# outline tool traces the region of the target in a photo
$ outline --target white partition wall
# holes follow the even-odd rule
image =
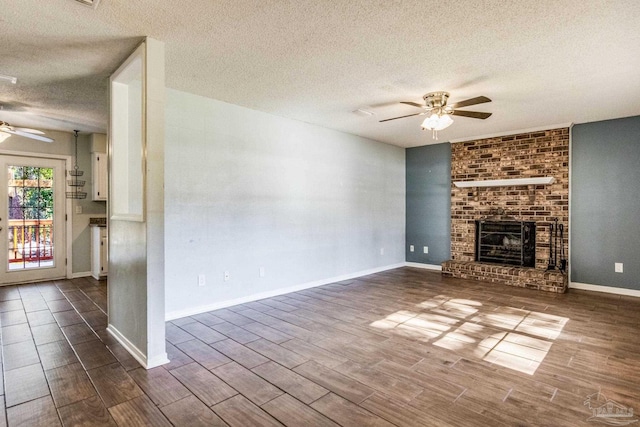
[[[109,258],[108,301],[109,320],[108,331],[147,369],[168,362],[165,345],[164,308],[164,122],[165,89],[164,84],[164,44],[148,37],[111,77],[111,115],[109,147]]]
[[[405,149],[329,129],[174,90],[167,89],[166,156],[165,225],[166,253],[166,311],[170,319],[405,265]]]

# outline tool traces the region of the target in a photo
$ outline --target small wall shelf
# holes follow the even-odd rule
[[[546,185],[551,184],[556,181],[554,177],[536,177],[534,178],[522,178],[506,179],[492,180],[470,181],[458,181],[454,182],[454,185],[459,188],[484,187],[496,187],[515,186],[538,185]]]

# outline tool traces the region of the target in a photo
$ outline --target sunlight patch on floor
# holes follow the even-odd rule
[[[411,338],[416,339],[420,341],[428,341],[432,339],[436,338],[442,334],[442,331],[423,328],[418,328],[408,325],[404,324],[400,324],[394,330],[397,335],[407,338]]]
[[[558,338],[569,318],[507,306],[488,308],[486,312],[482,312],[483,304],[474,300],[450,298],[444,295],[439,295],[431,299],[415,305],[417,312],[400,310],[370,324],[374,328],[383,329],[402,337],[414,339],[456,352],[466,357],[473,357],[530,375],[534,374],[552,347],[553,341]]]
[[[459,350],[466,346],[476,343],[478,339],[474,337],[482,333],[485,328],[481,325],[467,322],[462,325],[453,331],[448,333],[438,340],[433,343],[434,345],[452,350]]]
[[[437,307],[432,310],[434,313],[438,313],[446,315],[450,315],[459,318],[465,318],[471,315],[477,313],[478,309],[472,306],[467,305],[462,303],[452,302],[446,302]]]

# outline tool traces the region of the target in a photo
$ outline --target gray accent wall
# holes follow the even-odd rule
[[[406,261],[420,263],[436,265],[450,259],[451,199],[451,146],[449,142],[406,149]],[[429,254],[424,254],[423,247],[428,246]],[[414,245],[414,252],[410,252],[410,245]]]
[[[572,128],[571,172],[571,281],[575,282],[640,290],[640,116],[576,125]],[[617,261],[624,264],[624,273],[614,273],[614,265]]]
[[[360,137],[169,89],[167,93],[165,188],[166,305],[168,318],[175,318],[304,286],[313,286],[328,280],[404,264],[405,200],[405,149]],[[199,275],[206,283],[199,287]]]

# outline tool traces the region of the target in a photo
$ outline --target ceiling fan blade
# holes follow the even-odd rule
[[[6,127],[2,127],[1,126],[0,131],[7,133],[25,137],[28,138],[44,142],[50,143],[55,141],[51,138],[44,136],[33,134],[31,133],[18,130],[12,129]]]
[[[420,108],[426,108],[426,106],[424,105],[412,102],[401,102],[399,103],[404,104]]]
[[[484,96],[480,96],[478,97],[477,97],[461,101],[453,104],[449,104],[448,106],[455,109],[484,103],[489,102],[492,100]]]
[[[492,115],[492,113],[481,112],[469,111],[459,110],[455,110],[450,113],[453,115],[466,117],[480,119],[486,119]]]
[[[414,116],[424,115],[428,113],[426,112],[422,112],[420,113],[416,113],[408,115],[397,117],[381,120],[378,122],[384,122],[398,119]]]
[[[51,143],[55,140],[51,138],[43,135],[39,135],[28,132],[26,132],[19,130],[15,130],[16,134],[24,137],[44,142]]]
[[[42,131],[36,129],[20,127],[13,127],[14,130],[19,131],[26,132],[39,135],[43,135],[46,134]]]

